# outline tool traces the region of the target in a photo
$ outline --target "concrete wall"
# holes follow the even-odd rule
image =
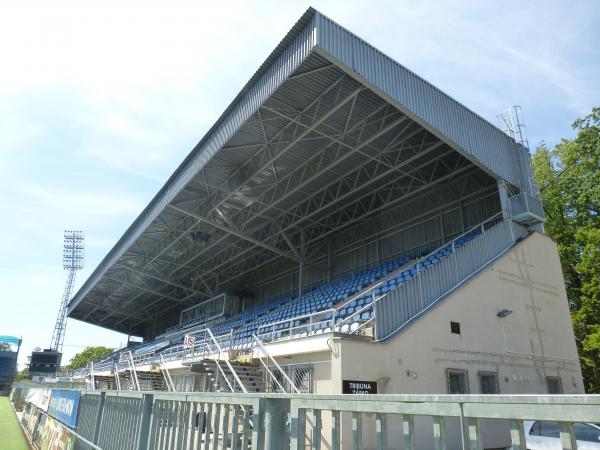
[[[333,357],[332,374],[340,394],[342,379],[378,381],[378,392],[386,394],[447,394],[446,369],[461,369],[468,372],[469,393],[480,394],[478,371],[498,372],[500,394],[547,393],[545,376],[557,376],[561,378],[564,393],[584,393],[583,385],[559,259],[555,243],[543,234],[535,233],[524,240],[398,335],[384,343],[372,343],[354,339],[335,339],[332,344]],[[484,445],[489,448],[507,444],[505,434],[495,426],[495,431],[489,430]],[[391,425],[389,429],[390,448],[400,448],[399,426]],[[372,427],[365,425],[365,442],[374,442]],[[461,334],[451,334],[450,321],[460,322]],[[430,433],[429,425],[421,422],[421,439]],[[497,317],[497,312],[503,309],[512,310],[511,314],[504,318]],[[343,421],[344,438],[349,439],[349,421]],[[450,424],[448,431],[458,437],[458,429]]]

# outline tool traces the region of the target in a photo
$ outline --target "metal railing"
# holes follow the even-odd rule
[[[232,332],[221,335],[215,336],[209,328],[205,328],[194,333],[196,337],[196,341],[193,347],[186,348],[182,345],[182,359],[185,361],[191,361],[210,356],[215,354],[215,345],[221,353],[226,353],[225,349],[229,350],[231,345],[232,337]]]
[[[398,448],[402,441],[404,450],[449,448],[479,450],[485,446],[510,447],[516,450],[526,450],[531,421],[557,422],[560,430],[556,445],[565,449],[576,450],[578,445],[575,423],[600,423],[600,396],[588,395],[311,395],[192,393],[156,393],[101,391],[81,391],[75,429],[78,435],[95,448],[106,450],[159,450],[164,449],[199,450],[204,449],[301,450],[327,447],[333,450],[350,448],[358,450]],[[87,448],[76,442],[76,448]]]
[[[293,317],[293,318],[282,320],[259,326],[256,334],[263,342],[267,342],[280,339],[291,339],[301,337],[327,329],[332,330],[336,319],[336,308],[329,309]],[[281,329],[277,328],[282,325]]]
[[[169,369],[166,367],[164,358],[160,354],[159,356],[159,366],[164,379],[166,385],[169,392],[176,392],[175,386],[172,379]]]
[[[334,308],[301,315],[259,326],[255,335],[263,342],[298,338],[330,331],[349,334],[363,334],[367,331],[379,340],[386,339],[411,320],[417,317],[438,300],[512,245],[516,239],[527,233],[527,229],[509,220],[501,220],[503,214],[499,213],[461,234],[420,258],[412,260],[375,283],[348,298]],[[217,336],[208,336],[207,328],[193,332],[198,337],[192,349],[179,345],[159,354],[152,353],[135,356],[131,363],[135,365],[159,364],[164,361],[181,360],[188,362],[217,354],[220,361],[221,355],[235,349],[232,332]],[[400,273],[414,267],[416,272],[412,278],[383,295],[375,295],[375,291]],[[340,320],[340,309],[346,307],[351,301],[371,295],[371,301]],[[425,267],[427,260],[444,249],[449,249],[450,253],[435,264],[435,271]],[[459,249],[456,243],[470,236],[476,237]],[[365,320],[361,319],[362,313],[373,310],[371,317]],[[102,371],[100,363],[95,368],[96,372]],[[366,330],[373,325],[376,331]]]
[[[375,328],[375,336],[377,340],[384,340],[395,334],[403,327],[417,318],[449,293],[457,288],[488,264],[513,246],[516,241],[528,234],[528,229],[508,220],[502,220],[500,215],[496,215],[429,254],[434,254],[451,245],[451,252],[436,263],[432,270],[420,267],[429,255],[416,262],[417,271],[413,277],[378,299],[374,304]],[[457,241],[471,235],[475,237],[458,248]]]
[[[92,449],[97,450],[104,450],[74,430],[62,424],[45,411],[31,404],[28,404],[22,416],[21,422],[22,428],[27,436],[28,440],[36,446],[35,448],[43,448],[43,444],[48,445],[48,441],[49,429],[54,436],[61,436],[61,444],[67,444],[67,449],[70,444],[76,442],[78,450]],[[51,448],[58,448],[59,442],[54,442],[55,447]],[[46,421],[50,421],[52,425],[46,423]],[[65,433],[68,437],[64,437]]]
[[[281,367],[279,363],[272,356],[264,346],[260,339],[254,334],[252,336],[256,345],[256,348],[259,354],[259,361],[263,366],[273,385],[277,386],[283,394],[289,391],[284,386],[283,379],[287,383],[287,387],[295,393],[300,393],[300,391],[295,384]],[[268,367],[271,363],[275,368],[275,373]],[[267,359],[266,364],[263,360],[261,354]],[[282,380],[279,379],[278,375],[281,375]]]
[[[422,286],[429,282],[436,284],[434,278],[438,274],[430,275],[428,280],[424,282],[425,274],[429,268],[427,263],[431,257],[446,249],[451,252],[440,261],[454,266],[457,279],[452,280],[449,288],[454,287],[461,281],[461,274],[457,266],[459,262],[456,256],[459,241],[469,237],[475,238],[481,236],[479,240],[483,245],[488,245],[484,240],[490,238],[489,230],[497,225],[503,225],[512,229],[513,223],[502,221],[502,214],[500,213],[471,228],[423,256],[408,262],[401,267],[370,286],[351,296],[346,300],[334,308],[297,316],[290,318],[259,326],[257,336],[264,342],[297,338],[322,332],[332,331],[350,334],[364,333],[365,329],[376,322],[375,316],[365,320],[361,319],[362,314],[373,309],[375,305],[393,297],[395,289],[382,295],[375,295],[375,291],[402,272],[414,267],[416,272],[412,278],[396,288],[400,289],[404,284],[411,285],[418,284],[417,298],[423,308],[431,303],[430,299],[423,298],[427,295],[428,286]],[[360,307],[339,321],[337,320],[341,315],[339,311],[353,301],[371,295],[371,302]],[[468,276],[490,260],[484,258],[478,261],[479,266],[464,276]],[[515,238],[511,231],[510,246]],[[491,259],[497,254],[485,254]],[[404,317],[400,327],[408,318]],[[415,315],[420,311],[415,310]],[[496,244],[492,241],[491,246]]]
[[[529,395],[507,396],[494,395],[484,396],[469,395],[465,396],[445,395],[433,396],[371,395],[365,396],[307,396],[292,399],[290,404],[291,418],[291,450],[304,450],[309,439],[313,448],[320,448],[323,441],[323,435],[319,430],[324,411],[331,416],[331,430],[330,448],[336,450],[346,447],[356,449],[370,448],[387,449],[390,437],[396,442],[402,441],[404,450],[420,448],[444,449],[451,445],[456,448],[478,450],[483,449],[482,421],[491,421],[499,429],[505,428],[506,432],[502,438],[507,445],[516,450],[527,450],[527,436],[523,422],[536,420],[558,422],[560,430],[560,443],[563,449],[577,449],[573,424],[583,422],[596,423],[600,417],[600,396],[533,396]],[[421,436],[423,442],[416,440],[415,421],[428,416],[431,426],[430,431]],[[342,418],[344,414],[348,415],[352,433],[348,443],[341,440]],[[365,434],[365,419],[375,414],[374,439],[369,440]],[[455,428],[458,432],[457,442],[451,443],[447,432],[450,420],[454,421]],[[312,432],[307,434],[307,424],[309,417],[313,422]]]

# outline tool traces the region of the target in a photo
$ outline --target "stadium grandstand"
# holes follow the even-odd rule
[[[91,389],[259,392],[453,394],[478,393],[582,393],[583,386],[556,245],[543,232],[544,211],[532,175],[529,151],[515,128],[503,131],[314,9],[307,10],[76,293],[67,309],[71,318],[144,339],[69,375],[85,379]]]
[[[0,336],[0,395],[7,395],[17,372],[17,364],[18,354],[22,341],[20,338],[9,336]]]

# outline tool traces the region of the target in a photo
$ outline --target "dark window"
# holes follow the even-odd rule
[[[463,370],[449,369],[447,370],[447,374],[448,394],[467,394],[469,390],[468,389],[468,385],[467,372]]]
[[[547,389],[549,394],[561,394],[563,393],[561,380],[560,377],[556,377],[548,376],[546,377],[546,381]]]
[[[479,375],[480,389],[482,394],[499,394],[499,386],[497,373],[493,372],[479,372],[478,377]]]
[[[460,323],[451,321],[450,323],[451,333],[456,334],[461,334],[460,325]]]
[[[540,423],[540,436],[557,438],[560,436],[559,431],[559,426],[557,422],[547,422],[543,421],[541,422]]]
[[[574,429],[576,440],[581,441],[600,443],[600,430],[587,424],[579,423],[574,424]],[[560,429],[558,423],[554,422],[544,422],[536,421],[533,425],[529,434],[532,435],[556,438],[560,438]]]
[[[583,441],[600,443],[600,430],[589,425],[580,423],[574,424],[574,428],[576,440]]]
[[[529,433],[531,435],[541,436],[541,426],[539,420],[538,422],[534,422]]]

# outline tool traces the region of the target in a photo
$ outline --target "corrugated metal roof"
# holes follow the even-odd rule
[[[203,138],[194,148],[161,189],[131,225],[78,291],[69,304],[69,312],[82,300],[85,295],[100,278],[136,240],[165,207],[204,166],[234,133],[279,86],[304,60],[312,50],[315,44],[314,21],[316,10],[309,8],[269,56]]]
[[[527,150],[495,126],[428,82],[327,17],[317,12],[315,19],[315,27],[317,31],[317,47],[322,50],[322,54],[337,64],[343,66],[353,74],[392,101],[404,112],[408,114],[432,132],[451,144],[485,168],[491,173],[519,187],[525,188],[528,184],[528,168],[521,163]]]
[[[384,99],[397,114],[403,113],[495,177],[504,179],[517,186],[522,186],[529,167],[522,167],[526,150],[493,125],[370,45],[311,8],[303,15],[243,88],[237,96],[103,260],[73,298],[69,307],[70,314],[136,241],[149,245],[156,244],[154,237],[144,235],[158,216],[168,223],[170,216],[167,205],[183,193],[184,188],[199,185],[198,174],[206,168],[218,169],[203,172],[209,183],[216,186],[227,179],[229,167],[239,167],[252,158],[263,130],[255,121],[258,109],[266,103],[299,111],[339,79],[344,72],[354,79],[345,83],[342,95],[348,95],[362,83],[372,90],[363,90],[360,100],[353,104],[353,120],[358,121],[378,108]],[[227,208],[244,207],[254,188],[275,180],[275,169],[285,172],[294,168],[313,151],[313,145],[301,142],[279,157],[272,169],[265,169],[245,184],[223,207],[227,213]],[[341,115],[332,115],[307,135],[317,143],[321,133],[348,126]],[[298,202],[330,183],[327,176],[313,178],[312,184],[289,196],[290,203]],[[265,110],[263,124],[268,135],[277,133],[287,121]],[[359,161],[354,154],[340,165],[340,170],[351,171]],[[311,77],[309,82],[303,82],[305,74],[318,70],[318,77]],[[216,251],[227,248],[229,240],[214,244]],[[366,146],[362,152],[368,156],[374,150]],[[233,151],[224,147],[248,146]],[[174,249],[169,254],[176,255],[182,251]],[[265,217],[275,214],[269,209]],[[351,108],[350,101],[344,108]]]

